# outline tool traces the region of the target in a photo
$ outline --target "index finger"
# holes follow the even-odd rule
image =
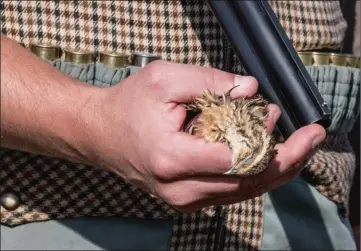
[[[162,71],[162,82],[167,86],[163,100],[165,102],[176,102],[181,103],[190,101],[194,98],[200,96],[206,89],[217,94],[222,94],[227,92],[231,89],[236,86],[230,94],[232,98],[249,97],[254,95],[258,88],[258,81],[253,77],[236,75],[213,68],[190,65],[171,63],[165,62],[167,63],[161,63]]]

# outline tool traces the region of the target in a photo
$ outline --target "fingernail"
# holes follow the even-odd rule
[[[251,87],[255,80],[253,77],[244,76],[236,75],[234,81],[234,86],[238,86],[234,90],[233,96],[242,96],[245,94],[247,94],[247,90]]]
[[[319,135],[315,137],[312,143],[312,148],[314,149],[324,140],[324,136],[323,135]]]

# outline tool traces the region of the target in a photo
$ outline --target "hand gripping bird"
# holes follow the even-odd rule
[[[185,127],[185,131],[193,135],[201,137],[210,142],[222,142],[229,146],[232,151],[232,165],[227,173],[242,176],[247,176],[256,174],[265,170],[274,156],[278,153],[275,148],[276,140],[272,135],[266,131],[266,120],[268,113],[267,108],[268,102],[260,95],[232,100],[230,95],[235,86],[227,92],[221,95],[212,94],[209,90],[205,91],[202,96],[198,98],[194,98],[192,102],[185,104],[186,110],[196,114],[196,115]]]

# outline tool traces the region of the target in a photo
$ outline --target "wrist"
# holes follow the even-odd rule
[[[118,170],[117,174],[124,178],[125,174],[124,173],[129,164],[125,157],[126,154],[129,149],[124,147],[127,137],[124,133],[124,122],[123,120],[126,116],[122,110],[123,105],[119,105],[119,100],[123,100],[119,91],[119,86],[107,88],[98,88],[90,94],[92,98],[87,103],[76,118],[78,123],[77,128],[81,136],[77,138],[77,144],[81,150],[77,151],[82,153],[83,158],[87,164],[97,167],[112,171],[112,166],[121,166],[122,170]],[[114,106],[118,107],[116,110]]]
[[[63,96],[57,95],[53,95],[60,97],[55,99],[49,100],[50,114],[44,113],[39,124],[45,129],[45,135],[49,135],[49,139],[53,139],[54,146],[50,148],[52,152],[48,155],[57,155],[62,158],[75,162],[86,164],[90,164],[91,159],[90,155],[94,146],[94,127],[97,127],[94,119],[97,115],[96,109],[98,97],[102,89],[82,83],[78,83],[76,84],[69,84],[66,91],[61,92]],[[51,119],[47,118],[51,115]]]

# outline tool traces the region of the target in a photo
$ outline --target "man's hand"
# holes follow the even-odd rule
[[[325,131],[320,125],[313,125],[300,129],[283,144],[276,145],[279,152],[266,171],[253,177],[243,178],[222,174],[229,169],[231,162],[231,150],[223,144],[208,143],[201,139],[183,132],[182,127],[187,113],[181,104],[200,95],[206,89],[219,93],[226,92],[234,86],[239,85],[232,93],[233,98],[254,95],[257,90],[257,83],[254,78],[237,76],[214,69],[156,61],[118,85],[110,88],[99,90],[96,108],[91,108],[84,115],[93,138],[91,144],[94,147],[92,157],[89,161],[95,165],[115,172],[126,180],[161,198],[179,210],[186,212],[193,211],[206,206],[234,203],[256,196],[282,185],[298,175],[302,168],[300,164],[325,137]],[[270,114],[267,125],[271,132],[281,112],[276,105],[269,105]]]
[[[288,182],[298,174],[302,168],[300,164],[325,137],[325,131],[320,125],[312,125],[299,130],[283,144],[277,146],[279,153],[265,172],[251,178],[243,178],[222,174],[229,169],[231,162],[231,151],[226,145],[210,143],[181,131],[187,113],[181,104],[200,95],[206,89],[218,93],[226,92],[236,85],[241,85],[232,91],[233,98],[254,95],[257,90],[257,81],[251,77],[242,77],[208,68],[162,62],[154,62],[114,87],[108,88],[99,88],[70,78],[9,39],[1,36],[1,146],[31,152],[48,155],[107,169],[160,198],[181,211],[193,211],[206,206],[233,203],[259,195]],[[270,114],[267,124],[268,130],[272,131],[275,123],[279,116],[278,106],[269,105]]]

